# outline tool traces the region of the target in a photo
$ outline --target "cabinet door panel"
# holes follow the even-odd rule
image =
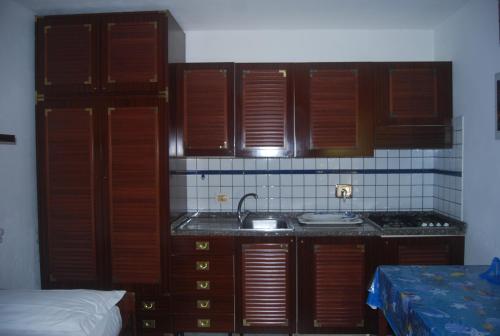
[[[371,155],[373,151],[372,129],[373,99],[373,71],[369,65],[357,63],[296,64],[296,130],[297,154],[305,156],[342,155]]]
[[[45,18],[37,22],[37,89],[40,93],[49,94],[57,93],[88,92],[96,90],[98,86],[98,82],[96,66],[97,48],[96,38],[97,34],[97,25],[93,17],[83,15],[72,18]]]
[[[42,264],[45,264],[44,287],[81,287],[94,286],[99,283],[99,268],[97,262],[98,245],[97,240],[99,228],[99,200],[96,196],[98,167],[96,156],[96,118],[97,112],[91,103],[84,107],[77,104],[69,106],[47,104],[38,112],[42,114],[43,130],[39,130],[39,144],[43,149],[43,182],[45,190],[42,209],[41,232],[47,237],[42,243],[45,251],[42,256]]]
[[[365,252],[364,245],[324,244],[314,244],[314,284],[315,288],[314,297],[314,327],[345,328],[364,327],[365,295]]]
[[[288,239],[275,240],[251,238],[253,239],[242,241],[239,250],[240,270],[238,276],[238,299],[237,297],[239,315],[238,322],[240,332],[291,332],[295,329],[293,296],[294,286],[294,270],[293,243]]]
[[[238,64],[236,83],[238,96],[237,101],[237,155],[264,156],[288,156],[293,155],[293,105],[293,90],[291,65],[267,64],[256,65]]]
[[[195,64],[179,65],[177,75],[179,79],[178,119],[181,125],[178,131],[180,147],[177,152],[182,155],[232,155],[234,138],[233,132],[234,128],[233,122],[234,118],[233,99],[233,64]]]
[[[380,148],[431,148],[451,146],[452,89],[452,75],[451,62],[402,62],[398,63],[378,63],[377,80],[377,115],[375,131],[375,147]]]
[[[107,112],[108,161],[109,225],[110,232],[112,280],[115,283],[159,283],[161,266],[160,261],[160,214],[159,139],[159,116],[161,112],[159,105],[152,102],[129,104],[120,104],[108,107]]]
[[[166,55],[165,51],[166,43],[163,38],[166,27],[166,15],[150,13],[148,14],[124,14],[108,15],[103,19],[102,72],[103,89],[110,91],[152,91],[165,90],[165,74],[166,68],[164,64]]]

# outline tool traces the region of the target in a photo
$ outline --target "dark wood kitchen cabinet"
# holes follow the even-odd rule
[[[235,300],[234,289],[234,239],[230,237],[206,237],[202,236],[186,237],[177,236],[172,239],[171,260],[172,306],[175,307],[172,318],[174,332],[234,332],[234,304]]]
[[[439,237],[414,237],[394,238],[386,237],[381,239],[382,245],[380,263],[382,265],[463,265],[464,261],[464,236],[441,236]]]
[[[309,157],[328,156],[373,156],[373,125],[374,103],[374,70],[371,63],[300,63],[295,65],[295,119],[296,155]]]
[[[122,289],[135,292],[138,330],[149,335],[163,335],[171,330],[168,251],[169,237],[169,184],[168,143],[169,139],[168,64],[183,62],[185,52],[184,33],[168,12],[141,12],[137,13],[111,13],[38,17],[36,25],[37,154],[41,277],[43,288],[71,288]]]
[[[181,156],[213,156],[234,155],[234,63],[191,63],[176,65],[176,100],[177,110],[176,114],[177,132],[177,154]]]
[[[236,272],[236,331],[240,333],[295,333],[295,242],[293,237],[240,237],[237,242],[236,258],[238,265]]]
[[[289,64],[253,63],[255,64],[236,64],[235,82],[236,98],[236,156],[266,157],[293,156],[294,152],[293,111],[293,66]]]
[[[401,62],[397,63],[377,63],[376,96],[378,100],[376,105],[375,138],[375,148],[435,148],[451,146],[452,140],[451,120],[452,116],[452,69],[451,62]]]
[[[48,95],[98,93],[155,93],[167,91],[168,66],[166,60],[178,62],[184,58],[184,51],[176,52],[177,48],[176,43],[181,45],[184,50],[183,41],[177,37],[184,34],[169,12],[141,12],[134,13],[87,14],[83,15],[50,16],[37,18],[37,62],[36,84],[38,93]],[[171,48],[167,51],[168,35],[172,37]]]
[[[372,258],[374,254],[375,240],[371,237],[354,238],[350,237],[301,237],[298,244],[298,333],[366,333],[372,324],[373,318],[365,305],[366,297],[366,289],[374,270],[376,261]]]

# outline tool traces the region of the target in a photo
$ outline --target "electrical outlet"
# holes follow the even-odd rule
[[[336,187],[336,197],[339,198],[352,198],[353,196],[353,192],[352,194],[353,188],[352,190],[352,185],[348,184],[337,184]]]
[[[228,201],[229,199],[227,194],[218,194],[216,197],[217,202],[220,203],[224,203]]]

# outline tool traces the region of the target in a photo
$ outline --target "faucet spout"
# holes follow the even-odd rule
[[[241,199],[239,200],[237,212],[239,222],[242,223],[243,223],[243,221],[246,216],[246,214],[243,214],[242,211],[242,206],[244,202],[247,197],[252,197],[256,199],[256,200],[258,199],[258,195],[254,193],[248,193],[241,197]]]

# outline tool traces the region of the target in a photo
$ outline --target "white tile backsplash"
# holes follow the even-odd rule
[[[336,211],[340,210],[373,211],[434,210],[456,218],[462,218],[462,179],[458,173],[462,171],[463,133],[463,118],[455,118],[453,122],[454,126],[454,145],[451,149],[375,150],[374,157],[358,158],[279,158],[257,159],[223,158],[200,158],[172,159],[172,167],[185,167],[188,171],[188,176],[179,172],[171,178],[171,184],[176,183],[175,189],[178,194],[187,197],[187,211],[235,211],[239,199],[244,193],[255,192],[260,196],[258,201],[249,199],[244,203],[248,209],[262,211]],[[335,185],[341,183],[353,184],[353,199],[345,201],[335,198]],[[220,193],[228,196],[228,202],[219,203],[216,198]],[[396,173],[402,169],[423,169],[428,171],[418,172]],[[315,174],[301,174],[300,170],[315,170]],[[339,170],[352,170],[352,173],[334,173]],[[280,174],[279,170],[292,170],[293,173]],[[196,171],[210,171],[210,174],[202,175]],[[184,160],[183,164],[177,164],[176,161]],[[248,173],[257,169],[258,174]]]

